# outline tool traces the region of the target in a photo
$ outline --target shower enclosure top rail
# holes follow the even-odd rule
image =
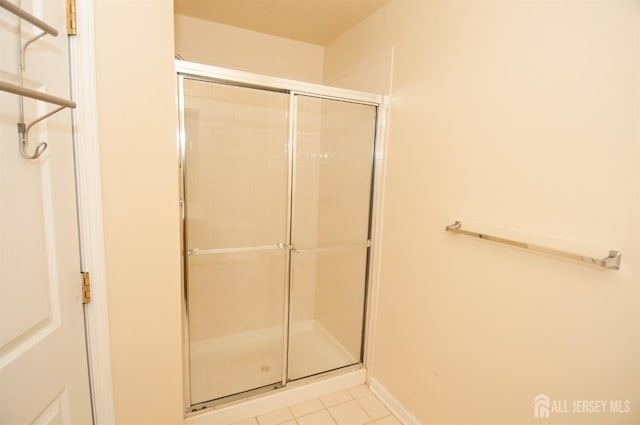
[[[325,98],[376,105],[384,104],[385,96],[380,94],[376,94],[306,82],[252,73],[197,63],[176,59],[175,63],[177,72],[185,76],[200,79],[207,79],[211,81],[226,82],[238,84],[256,88],[261,88],[314,96],[321,96]]]
[[[600,259],[590,257],[527,243],[521,242],[462,229],[462,224],[459,220],[453,224],[446,226],[445,230],[451,232],[508,245],[543,253],[569,259],[583,262],[604,268],[614,270],[619,270],[621,262],[622,253],[615,250],[610,250],[608,256]]]

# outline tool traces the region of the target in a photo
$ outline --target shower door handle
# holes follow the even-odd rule
[[[258,246],[242,247],[224,248],[206,249],[194,248],[187,251],[187,255],[200,255],[215,254],[238,253],[256,251],[272,250],[283,249],[287,249],[291,247],[291,245],[284,243],[277,243],[279,244],[272,245]]]

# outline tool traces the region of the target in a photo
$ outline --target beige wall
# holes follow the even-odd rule
[[[423,423],[533,423],[533,397],[544,392],[555,400],[595,399],[632,401],[631,414],[553,414],[547,423],[635,423],[640,421],[639,223],[639,4],[635,1],[580,2],[446,1],[395,0],[326,47],[325,74],[346,75],[366,60],[395,47],[381,270],[381,283],[372,374]],[[601,257],[614,247],[624,253],[621,271],[608,271],[446,233],[443,228],[458,218],[483,230]]]
[[[541,391],[556,399],[631,399],[634,410],[630,415],[604,416],[594,415],[554,416],[550,422],[638,422],[640,413],[638,324],[639,209],[638,2],[459,2],[395,0],[326,48],[326,67],[336,78],[395,46],[395,56],[382,270],[374,375],[424,423],[495,423],[532,422],[532,397]],[[172,2],[120,2],[96,0],[96,41],[98,97],[114,391],[117,423],[182,423],[179,249],[173,63]],[[525,236],[550,245],[600,255],[612,247],[624,252],[622,271],[601,272],[588,267],[446,234],[442,228],[458,217],[505,236]],[[219,65],[314,81],[321,79],[322,60],[310,51],[308,62],[275,55],[258,58],[239,41]],[[305,71],[290,66],[303,62],[315,64]],[[188,59],[205,61],[185,51],[176,50]],[[144,30],[112,31],[124,27]]]
[[[221,24],[181,15],[175,15],[175,51],[186,60],[275,76],[314,82],[322,82],[324,48],[320,46],[268,35]]]
[[[328,49],[325,53],[325,64],[323,74],[323,83],[332,86],[380,94],[389,94],[391,89],[393,62],[393,48],[389,47],[379,52],[372,52],[365,48],[354,47],[356,50],[352,56],[347,53],[348,49],[343,47],[339,49]]]
[[[95,22],[98,111],[101,165],[103,189],[105,240],[115,419],[118,424],[182,424],[182,385],[178,191],[178,175],[175,134],[175,98],[173,58],[173,2],[169,0],[123,2],[106,0],[95,0]]]

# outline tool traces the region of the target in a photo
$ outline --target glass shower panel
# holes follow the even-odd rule
[[[189,319],[190,385],[191,405],[197,404],[262,387],[280,385],[283,375],[286,263],[288,180],[288,117],[289,95],[279,92],[234,86],[185,78],[184,87],[185,143],[184,147],[185,265],[187,304]]]
[[[294,380],[361,362],[370,230],[370,212],[376,115],[376,106],[304,96],[296,96],[297,112],[292,221],[292,237],[289,356],[288,361],[288,380]]]

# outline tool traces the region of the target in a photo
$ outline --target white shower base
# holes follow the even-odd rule
[[[282,382],[283,344],[281,327],[275,327],[192,343],[190,347],[191,402],[195,404]],[[333,369],[358,363],[360,361],[355,357],[314,319],[295,323],[290,334],[289,355],[289,371],[288,376],[290,380],[301,378]]]

